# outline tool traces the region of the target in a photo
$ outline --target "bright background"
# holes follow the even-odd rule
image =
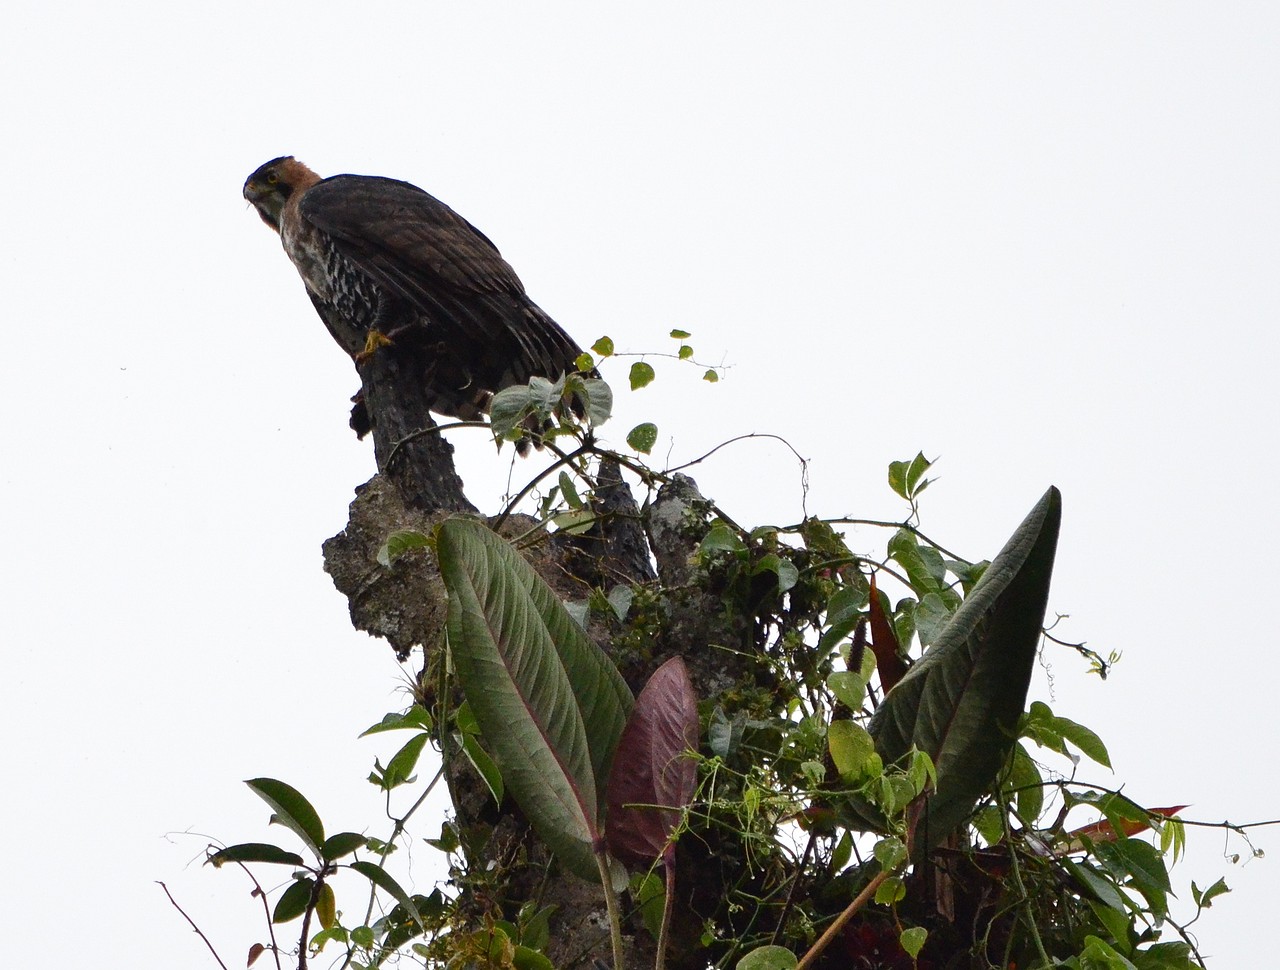
[[[263,929],[242,874],[199,867],[205,839],[262,840],[268,811],[239,781],[281,775],[309,795],[334,829],[363,825],[380,803],[361,778],[404,737],[355,741],[358,731],[404,701],[389,648],[349,629],[345,603],[321,570],[320,541],[342,529],[353,487],[373,474],[372,451],[345,428],[355,373],[324,332],[278,244],[239,197],[243,178],[265,159],[291,152],[325,175],[346,171],[404,177],[445,200],[495,239],[537,300],[584,344],[607,332],[623,350],[672,350],[669,328],[689,329],[700,360],[729,367],[716,387],[668,361],[652,388],[630,395],[620,366],[616,440],[641,419],[660,425],[658,454],[685,461],[735,433],[780,432],[811,462],[810,513],[900,518],[884,467],[919,450],[942,458],[923,506],[925,531],[969,557],[991,556],[1050,483],[1063,489],[1065,520],[1050,609],[1072,615],[1060,632],[1125,657],[1104,685],[1066,650],[1047,650],[1032,693],[1102,734],[1119,771],[1090,773],[1152,805],[1192,802],[1188,818],[1243,822],[1280,816],[1272,762],[1277,664],[1270,576],[1280,528],[1272,493],[1276,477],[1280,8],[1262,3],[913,4],[593,3],[102,4],[82,2],[11,4],[0,37],[4,146],[0,151],[0,281],[9,344],[0,366],[7,416],[0,431],[3,830],[9,834],[0,920],[12,964],[71,962],[90,951],[113,967],[214,966],[153,880],[165,880],[234,967]],[[1224,873],[1233,890],[1195,927],[1212,967],[1257,966],[1256,939],[1271,930],[1280,877],[1273,862],[1229,863],[1247,845],[1205,829],[1173,876],[1182,900]],[[740,521],[793,523],[802,515],[799,469],[782,446],[753,441],[695,470],[702,488]],[[508,462],[475,432],[454,436],[473,500],[495,510],[507,484]],[[418,849],[413,876],[426,880],[433,852]],[[886,536],[856,532],[853,546],[872,551]]]

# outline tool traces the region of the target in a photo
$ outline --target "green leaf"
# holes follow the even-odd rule
[[[595,360],[590,353],[584,352],[576,357],[574,361],[574,367],[577,371],[585,373],[591,371],[595,366]]]
[[[288,922],[301,916],[308,907],[315,884],[311,877],[304,877],[294,881],[285,889],[273,910],[272,917],[272,923],[279,924]]]
[[[720,380],[718,372],[714,369],[708,369],[704,374],[702,379],[709,383],[716,383]]]
[[[584,508],[560,513],[552,517],[552,521],[556,526],[558,531],[571,535],[580,535],[589,531],[596,522],[598,517],[595,512],[589,509]]]
[[[615,345],[611,338],[607,336],[602,336],[596,342],[592,344],[590,349],[601,357],[608,357],[613,355],[615,351]]]
[[[1195,970],[1203,965],[1193,959],[1191,947],[1186,942],[1178,942],[1157,943],[1142,951],[1138,951],[1132,954],[1132,959],[1137,970]]]
[[[1016,803],[1018,815],[1028,824],[1034,823],[1039,816],[1043,806],[1043,779],[1039,769],[1024,747],[1019,743],[1013,746],[1010,768],[1005,783],[1006,797],[1012,798]]]
[[[312,950],[320,953],[329,941],[335,941],[344,946],[349,942],[350,935],[346,928],[336,925],[328,929],[323,930],[313,935],[309,944]]]
[[[426,535],[416,530],[410,529],[401,529],[391,533],[380,548],[376,557],[378,562],[385,567],[389,567],[400,557],[411,550],[430,547],[431,539]]]
[[[1076,880],[1086,898],[1091,897],[1127,916],[1128,907],[1114,880],[1110,878],[1086,861],[1077,862],[1064,855],[1059,860],[1061,864]]]
[[[561,492],[570,508],[575,509],[582,509],[584,505],[571,478],[566,471],[560,471],[558,478],[558,482]]]
[[[1108,754],[1104,744],[1094,732],[1080,724],[1067,718],[1054,715],[1048,705],[1040,701],[1032,702],[1023,720],[1021,733],[1039,745],[1069,756],[1065,742],[1069,742],[1089,758],[1106,767],[1111,768]]]
[[[354,928],[351,932],[351,939],[356,945],[366,949],[371,948],[374,944],[375,939],[372,929],[366,925]]]
[[[436,531],[440,569],[449,596],[448,643],[458,679],[475,715],[483,737],[500,768],[507,792],[515,798],[543,839],[573,872],[591,881],[600,877],[592,847],[598,838],[603,782],[634,700],[616,668],[570,616],[558,597],[508,543],[476,521],[458,518],[445,521]]]
[[[259,778],[246,781],[247,785],[272,808],[275,813],[271,821],[284,825],[298,835],[317,857],[321,856],[319,847],[325,840],[322,822],[314,808],[297,790],[283,782],[268,778]]]
[[[1116,947],[1127,957],[1132,956],[1133,948],[1130,938],[1131,925],[1129,915],[1103,903],[1095,900],[1088,900],[1091,909],[1099,921],[1109,932]]]
[[[1055,719],[1060,735],[1093,761],[1108,768],[1112,767],[1106,747],[1098,735],[1088,728],[1078,723],[1064,717],[1056,717]]]
[[[415,704],[408,711],[401,713],[392,712],[385,715],[381,721],[362,732],[359,736],[363,737],[389,731],[411,729],[430,731],[432,724],[431,715],[420,705]]]
[[[930,592],[922,597],[915,612],[916,628],[921,644],[926,647],[932,644],[950,620],[952,612],[938,594]]]
[[[545,949],[550,941],[550,933],[549,920],[559,908],[556,904],[539,907],[532,899],[521,906],[518,917],[520,928],[520,941],[533,949]]]
[[[425,733],[419,733],[407,741],[388,763],[379,784],[383,790],[389,791],[413,780],[413,773],[421,753],[430,736]]]
[[[683,340],[687,339],[691,336],[690,332],[680,329],[673,329],[669,332],[671,337],[678,340]]]
[[[629,447],[641,454],[650,454],[657,440],[658,432],[656,424],[649,422],[644,422],[634,427],[626,436],[626,441]]]
[[[322,928],[326,930],[332,928],[336,922],[336,898],[331,884],[326,883],[321,886],[316,903],[316,915]]]
[[[972,819],[972,823],[982,838],[990,845],[994,845],[1000,841],[1004,834],[1003,812],[994,805],[987,805],[978,812]]]
[[[620,584],[613,587],[608,594],[607,603],[619,621],[625,621],[634,598],[635,592],[633,588],[627,585]]]
[[[765,945],[757,948],[749,952],[740,959],[735,966],[735,970],[792,970],[799,964],[796,956],[789,950],[783,947],[775,945]]]
[[[1224,878],[1220,878],[1207,889],[1202,891],[1192,882],[1191,887],[1193,898],[1197,906],[1203,908],[1210,908],[1213,899],[1230,891]]]
[[[1086,945],[1080,955],[1080,964],[1081,970],[1137,970],[1134,964],[1104,941],[1095,936],[1085,936]]]
[[[1112,875],[1118,879],[1125,880],[1147,900],[1153,914],[1160,918],[1167,914],[1167,895],[1171,890],[1169,876],[1162,856],[1154,846],[1138,838],[1127,838],[1111,842],[1101,842],[1094,845],[1094,854]]]
[[[887,878],[877,889],[874,897],[876,904],[890,905],[899,901],[905,897],[906,893],[905,886],[901,878],[894,876]]]
[[[692,347],[686,344],[680,346],[678,353],[678,359],[685,360],[692,358],[694,352]]]
[[[852,856],[853,840],[851,831],[846,829],[832,851],[830,867],[830,872],[837,873],[842,871],[849,862]]]
[[[428,844],[446,854],[456,852],[461,844],[456,824],[447,821],[442,823],[440,837],[436,839],[425,839]]]
[[[895,837],[880,839],[873,848],[873,852],[882,869],[890,871],[897,869],[907,858],[907,848],[901,840]]]
[[[839,701],[854,712],[860,711],[866,699],[866,691],[867,681],[858,672],[848,671],[838,671],[828,675],[826,682],[828,687]]]
[[[330,862],[349,854],[367,845],[367,837],[359,833],[351,832],[342,832],[329,837],[321,846],[321,857],[326,862]]]
[[[534,403],[534,393],[528,385],[513,385],[497,392],[490,401],[490,425],[493,435],[498,438],[502,438],[515,431],[523,422]]]
[[[945,582],[945,568],[942,558],[932,547],[920,545],[915,535],[906,529],[900,529],[890,540],[887,547],[890,558],[899,563],[907,574],[910,585],[921,599],[932,593],[944,603],[944,610],[957,607],[960,601],[959,596]]]
[[[969,815],[977,801],[990,789],[1008,756],[1021,715],[1040,637],[1061,516],[1061,500],[1057,489],[1051,488],[1025,519],[926,654],[889,693],[867,726],[885,763],[895,762],[915,746],[930,756],[938,772],[938,788],[928,797],[914,846],[921,853],[941,841]]]
[[[612,415],[613,399],[613,393],[611,387],[603,380],[596,378],[589,378],[582,381],[579,396],[583,398],[587,420],[594,427],[599,427],[606,423]]]
[[[484,749],[477,735],[470,733],[462,733],[461,742],[464,753],[491,792],[496,805],[501,805],[505,792],[501,773],[497,765]]]
[[[408,913],[415,922],[422,926],[422,919],[416,906],[412,899],[384,869],[373,863],[365,861],[357,861],[349,864],[349,868],[365,876],[377,887],[382,889],[394,898]]]
[[[905,461],[892,461],[888,468],[888,483],[894,492],[904,499],[909,499],[909,494],[906,482],[906,476],[910,463]]]
[[[746,725],[746,716],[741,712],[737,713],[731,721],[720,706],[715,706],[708,727],[708,745],[712,752],[719,757],[726,759],[736,753],[741,744]]]
[[[227,863],[261,863],[282,864],[301,867],[305,864],[301,856],[272,844],[256,843],[245,843],[226,847],[214,853],[207,859],[216,869]]]
[[[890,464],[888,476],[890,487],[904,499],[910,500],[926,489],[931,480],[922,480],[923,475],[933,463],[920,452],[915,458],[909,461],[895,461]]]
[[[777,589],[778,593],[784,593],[791,589],[799,579],[799,571],[795,565],[788,560],[773,553],[769,553],[760,559],[752,568],[752,575],[767,571],[772,572],[777,576]]]
[[[643,361],[637,361],[632,364],[629,374],[630,387],[634,391],[647,386],[654,380],[656,375],[652,366]]]
[[[933,463],[925,458],[921,451],[911,462],[906,474],[906,484],[909,494],[917,494],[926,486],[919,483],[923,475]]]
[[[700,543],[698,550],[700,556],[711,552],[724,551],[735,553],[745,553],[746,545],[735,530],[722,521],[716,519]]]
[[[922,927],[912,927],[902,931],[900,935],[900,944],[905,952],[914,960],[919,954],[927,939],[928,931]]]
[[[880,760],[876,753],[874,741],[865,728],[851,720],[838,720],[831,723],[828,729],[828,745],[834,764],[842,779],[851,784],[855,784],[879,772]]]
[[[555,970],[554,966],[548,957],[534,949],[518,943],[514,948],[512,956],[512,966],[517,970]]]
[[[630,893],[638,909],[645,927],[655,939],[659,936],[665,900],[665,890],[663,880],[656,872],[650,871],[632,877],[630,883]]]

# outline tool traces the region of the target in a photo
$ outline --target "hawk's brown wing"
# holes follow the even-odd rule
[[[488,392],[525,381],[534,374],[554,378],[571,367],[581,349],[554,321],[529,300],[518,277],[488,238],[446,205],[410,183],[380,177],[341,175],[323,180],[307,190],[300,203],[301,217],[329,237],[342,257],[391,296],[413,308],[431,333],[430,339],[449,345]]]

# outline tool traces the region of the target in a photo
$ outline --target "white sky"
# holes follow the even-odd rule
[[[242,876],[198,867],[203,832],[232,842],[266,838],[266,810],[239,780],[269,774],[301,787],[335,829],[364,825],[379,803],[361,778],[397,741],[355,741],[357,732],[402,702],[389,648],[349,629],[345,603],[321,569],[319,543],[343,526],[352,487],[373,473],[372,451],[345,428],[355,375],[315,317],[291,266],[239,193],[244,177],[266,158],[291,152],[325,175],[347,170],[406,178],[447,201],[494,239],[540,303],[585,345],[606,332],[624,349],[668,349],[670,327],[690,329],[700,359],[731,366],[716,388],[670,365],[647,392],[621,395],[616,433],[654,419],[673,460],[688,459],[734,433],[781,432],[811,461],[810,513],[898,517],[883,469],[918,450],[943,457],[924,503],[925,531],[972,558],[993,554],[1049,483],[1064,491],[1064,527],[1050,609],[1072,614],[1064,633],[1125,658],[1105,685],[1064,651],[1051,652],[1032,693],[1103,734],[1128,793],[1152,805],[1193,802],[1188,818],[1245,821],[1280,816],[1270,760],[1277,664],[1269,582],[1280,525],[1271,495],[1276,477],[1280,15],[1272,4],[865,4],[303,4],[18,3],[7,9],[1,34],[0,274],[10,346],[0,365],[9,414],[0,433],[2,724],[0,825],[10,835],[0,919],[11,963],[67,962],[91,948],[113,967],[214,966],[152,880],[165,880],[234,967],[262,931]],[[1173,875],[1176,891],[1225,875],[1233,889],[1196,928],[1212,966],[1251,966],[1280,888],[1274,861],[1230,866],[1219,831],[1204,831]],[[795,522],[801,515],[796,465],[780,446],[751,442],[696,471],[701,486],[741,522]],[[455,438],[473,499],[495,509],[508,468],[478,433]]]

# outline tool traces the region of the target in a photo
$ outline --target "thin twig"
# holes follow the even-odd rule
[[[801,881],[804,868],[815,845],[818,834],[816,825],[810,829],[808,841],[797,866],[780,916],[770,941],[771,944],[777,944],[785,925],[786,920],[793,905],[795,896]]]
[[[226,964],[221,959],[209,940],[186,912],[181,907],[176,901],[168,889],[165,883],[161,881],[157,881],[173,906],[187,921],[191,926],[194,931],[204,942],[212,954],[219,965],[223,970],[227,970]]]
[[[387,460],[386,465],[388,469],[392,468],[396,459],[403,447],[424,436],[439,433],[446,430],[463,427],[478,427],[487,428],[491,426],[486,421],[459,421],[419,429],[404,436],[396,441]]]
[[[844,517],[822,519],[821,521],[829,525],[843,524],[848,525],[862,525],[883,528],[895,528],[905,530],[950,558],[965,565],[973,565],[971,561],[948,549],[932,539],[908,521],[897,521]],[[778,528],[779,532],[800,532],[804,526],[804,522]]]
[[[509,502],[493,523],[492,528],[497,531],[512,513],[516,507],[536,486],[553,472],[560,468],[570,464],[577,458],[587,453],[588,445],[584,444],[572,452],[566,453],[556,449],[559,458],[528,482]]]
[[[672,474],[697,465],[709,458],[721,449],[738,442],[750,439],[772,439],[781,443],[796,457],[801,469],[801,499],[802,511],[807,519],[807,496],[809,488],[808,477],[808,459],[804,458],[786,438],[772,433],[746,433],[729,439],[720,443],[701,456],[678,465],[665,468],[665,474]]]
[[[278,970],[282,970],[280,961],[279,948],[275,937],[272,918],[266,894],[256,878],[243,862],[236,862],[254,884],[256,893],[262,902],[266,918],[266,922],[272,946],[273,956]]]
[[[801,959],[797,965],[796,970],[807,970],[814,965],[820,955],[858,911],[873,897],[881,884],[892,874],[890,870],[883,870],[878,873],[829,927],[818,940]]]
[[[1010,872],[1023,909],[1021,915],[1030,934],[1040,959],[1045,967],[1052,967],[1053,963],[1047,953],[1036,922],[1035,914],[1032,908],[1032,901],[1023,882],[1017,856],[1017,848],[1013,841],[1008,812],[1001,812],[1010,863]],[[1020,820],[1025,827],[1025,821]]]

